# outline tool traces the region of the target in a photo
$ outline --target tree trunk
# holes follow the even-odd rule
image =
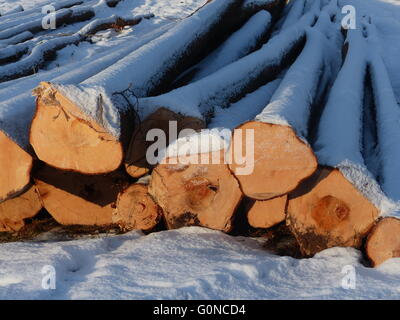
[[[119,192],[129,185],[129,180],[126,175],[118,172],[114,172],[107,175],[87,176],[71,172],[62,171],[46,166],[37,171],[34,176],[44,206],[57,222],[64,225],[93,225],[100,226],[112,224],[112,215]]]
[[[143,184],[133,184],[119,194],[116,205],[116,209],[113,215],[113,222],[119,225],[121,229],[126,231],[131,230],[137,230],[150,231],[156,227],[162,217],[162,210],[154,201],[148,193],[148,187]]]
[[[232,228],[232,221],[236,210],[242,198],[242,193],[236,180],[223,160],[223,151],[203,155],[195,154],[187,156],[181,156],[167,159],[153,170],[152,177],[149,188],[150,193],[163,210],[167,225],[171,229],[187,226],[201,226],[226,232],[229,232]],[[200,164],[199,157],[208,158],[210,164]],[[213,156],[217,158],[220,164],[211,161]]]
[[[279,197],[268,200],[262,201],[253,200],[250,208],[247,215],[249,224],[255,228],[261,228],[265,229],[270,228],[284,221],[286,217],[286,213],[287,195]]]
[[[378,222],[373,228],[368,236],[366,244],[366,253],[373,267],[377,267],[388,259],[400,257],[400,220],[394,217],[387,217],[378,221]]]
[[[31,186],[27,191],[15,197],[0,203],[0,232],[15,232],[20,230],[25,224],[25,219],[31,218],[35,216],[42,208],[42,204],[35,186]]]
[[[370,230],[379,214],[378,209],[366,198],[341,174],[339,170],[325,167],[317,170],[315,174],[300,185],[289,197],[287,212],[287,224],[296,237],[302,252],[306,256],[311,256],[325,249],[337,246],[360,248],[363,240]]]
[[[30,173],[33,163],[32,156],[22,149],[2,131],[0,131],[0,183],[0,202],[14,196],[25,189],[30,182]]]

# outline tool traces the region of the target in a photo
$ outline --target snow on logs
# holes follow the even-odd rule
[[[254,148],[253,173],[248,175],[237,175],[238,180],[245,195],[256,200],[265,200],[286,194],[292,191],[305,179],[313,174],[317,168],[317,159],[311,147],[307,141],[309,134],[309,124],[314,104],[318,103],[319,92],[327,84],[322,81],[324,74],[332,74],[333,57],[331,52],[337,53],[323,32],[334,26],[326,12],[322,12],[317,23],[314,27],[307,30],[307,38],[305,46],[300,55],[287,72],[267,107],[252,121],[247,122],[238,127],[234,132],[231,147],[233,155],[239,149],[246,145],[245,136],[241,135],[237,140],[235,136],[244,131],[254,131]],[[234,172],[243,165],[233,159],[230,168]]]
[[[39,15],[36,19],[29,17],[26,22],[15,23],[15,26],[12,26],[13,22],[5,23],[0,25],[3,30],[0,33],[0,39],[5,39],[10,38],[16,35],[27,31],[33,34],[43,31],[42,21],[43,19],[43,15]],[[75,8],[67,9],[62,9],[55,12],[55,20],[58,25],[69,24],[89,20],[95,16],[95,12],[91,6],[83,7],[79,7]]]
[[[241,0],[214,0],[171,29],[164,35],[145,45],[107,69],[77,86],[66,86],[45,84],[38,90],[37,111],[31,128],[31,142],[39,158],[45,162],[57,168],[77,171],[83,173],[103,173],[113,171],[121,165],[129,142],[123,140],[132,134],[133,124],[148,117],[139,114],[140,119],[128,119],[125,114],[134,112],[138,97],[142,97],[161,90],[168,83],[204,55],[204,50],[209,50],[213,43],[230,33],[232,26],[225,25],[224,20],[240,9]],[[49,114],[57,115],[59,109],[65,116],[58,117],[50,126],[48,120],[52,118]],[[52,145],[64,145],[64,150],[48,147]],[[108,154],[107,159],[99,160],[99,155]],[[124,127],[124,123],[130,124]]]
[[[268,102],[279,83],[278,79],[249,94],[238,102],[225,109],[220,110],[213,118],[208,130],[182,137],[170,144],[163,155],[164,159],[153,171],[149,191],[158,204],[163,208],[165,219],[169,228],[178,228],[184,226],[194,225],[203,226],[227,232],[231,230],[233,222],[242,194],[237,181],[229,169],[227,162],[226,146],[219,132],[215,131],[219,126],[232,129],[239,123],[246,120],[253,113],[257,114]],[[265,227],[274,225],[281,222],[285,207],[282,202],[274,202],[270,208],[269,215],[265,217],[265,205],[257,205],[252,208],[253,221]],[[275,210],[278,206],[279,210]]]
[[[229,110],[230,105],[269,82],[273,81],[295,58],[302,46],[306,31],[306,27],[312,24],[315,16],[310,13],[303,18],[298,24],[272,39],[260,49],[202,79],[159,96],[139,99],[137,106],[139,114],[145,119],[161,109],[166,109],[174,113],[181,114],[187,117],[196,118],[205,123],[211,120],[217,106]],[[129,165],[135,164],[137,166],[143,165],[132,160],[129,153],[125,161]],[[145,150],[141,150],[143,157],[144,158]],[[131,139],[136,140],[135,135]]]
[[[1,67],[0,74],[0,82],[8,81],[30,75],[34,73],[48,61],[50,57],[54,55],[59,50],[69,45],[85,41],[92,35],[101,30],[105,30],[110,28],[136,25],[144,19],[151,19],[154,15],[150,14],[137,16],[129,19],[124,19],[116,15],[106,18],[97,19],[91,22],[74,34],[66,36],[57,36],[49,39],[45,37],[39,37],[29,41],[5,48],[0,50],[0,64],[15,61],[15,63],[11,63]],[[27,53],[30,53],[19,61],[20,57]]]
[[[378,41],[379,37],[375,25],[367,25],[368,32],[369,56],[369,68],[371,79],[372,90],[375,106],[375,114],[377,133],[377,138],[379,147],[378,154],[378,167],[382,188],[385,193],[392,199],[400,202],[400,190],[399,186],[400,176],[400,149],[397,145],[400,138],[400,130],[399,126],[400,116],[400,111],[388,72],[382,57],[379,52],[379,46]]]

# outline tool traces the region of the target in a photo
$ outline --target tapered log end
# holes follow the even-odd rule
[[[298,240],[302,253],[306,256],[311,256],[325,249],[337,246],[344,247],[351,247],[360,248],[363,240],[373,225],[379,214],[378,209],[355,188],[337,169],[325,168],[320,168],[314,175],[302,183],[289,197],[287,212],[287,224]]]
[[[317,168],[317,160],[310,146],[298,138],[292,128],[285,126],[253,121],[239,126],[234,132],[231,147],[231,151],[233,160],[230,168],[239,181],[243,192],[246,196],[258,200],[265,200],[286,194],[292,191],[305,179],[313,174]],[[243,166],[238,160],[242,154],[246,159],[246,166],[250,169],[248,174],[237,174]],[[250,132],[254,132],[254,140],[248,138]]]
[[[0,132],[0,184],[0,201],[3,201],[17,194],[26,188],[30,181],[30,174],[33,163],[32,157],[1,131]]]
[[[160,108],[152,114],[145,120],[137,126],[132,136],[129,148],[126,156],[125,163],[126,170],[128,174],[135,178],[139,178],[148,173],[153,167],[153,165],[149,164],[146,158],[146,153],[150,145],[155,142],[147,140],[147,134],[152,130],[162,131],[167,139],[169,139],[176,129],[176,134],[178,134],[185,129],[192,129],[198,131],[206,127],[202,120],[197,118],[184,116],[164,108]],[[174,141],[168,141],[171,143]]]
[[[388,217],[382,219],[374,226],[369,235],[366,244],[366,253],[373,267],[378,266],[387,260],[392,258],[396,258],[400,257],[400,220],[396,218],[392,217]]]
[[[119,225],[122,230],[138,230],[149,231],[155,228],[161,219],[161,209],[154,201],[148,193],[148,189],[147,185],[135,184],[130,186],[125,190],[119,194],[115,211],[113,215],[113,222]]]
[[[23,228],[25,224],[25,219],[31,218],[38,214],[42,208],[42,204],[35,186],[31,186],[27,191],[16,197],[5,201],[0,204],[0,232],[16,232]]]
[[[152,179],[149,188],[150,193],[163,210],[166,219],[167,225],[170,229],[178,228],[186,226],[201,226],[221,231],[228,232],[232,229],[232,222],[236,209],[240,202],[242,195],[238,182],[229,170],[228,166],[223,161],[223,151],[206,155],[212,157],[218,157],[221,164],[194,164],[199,162],[199,155],[183,156],[179,158],[170,158],[164,163],[157,166],[152,173]]]
[[[123,158],[123,150],[120,141],[110,134],[98,123],[84,115],[80,108],[72,102],[50,84],[48,83],[42,83],[34,92],[37,97],[36,104],[36,113],[32,122],[30,134],[30,141],[39,159],[56,168],[74,171],[87,174],[97,174],[110,172],[117,169],[121,165]]]
[[[273,199],[262,201],[255,201],[249,210],[247,215],[249,224],[255,228],[270,228],[284,221],[286,217],[286,213],[287,195],[279,197]]]

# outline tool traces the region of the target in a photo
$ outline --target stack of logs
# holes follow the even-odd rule
[[[336,246],[364,248],[374,267],[391,257],[400,256],[400,221],[393,217],[379,219],[380,210],[336,168],[320,164],[312,147],[317,135],[314,129],[325,115],[317,109],[323,104],[327,104],[329,92],[335,89],[334,79],[325,81],[318,74],[326,66],[323,34],[329,33],[329,23],[334,23],[334,0],[324,10],[319,6],[306,6],[306,1],[297,1],[284,8],[285,0],[250,1],[236,0],[213,0],[184,20],[206,17],[209,9],[223,21],[204,21],[202,32],[196,39],[188,40],[169,55],[164,55],[166,70],[155,69],[154,74],[161,75],[154,81],[132,82],[140,104],[157,108],[139,122],[133,109],[119,113],[121,132],[117,135],[106,128],[103,123],[91,115],[57,84],[43,83],[34,91],[37,98],[36,111],[30,131],[30,142],[33,149],[22,148],[0,130],[0,165],[7,170],[0,170],[0,231],[16,231],[23,227],[25,219],[33,217],[44,207],[61,225],[118,225],[124,230],[138,229],[151,232],[162,222],[169,229],[191,226],[201,226],[229,233],[235,226],[236,218],[245,212],[249,226],[259,229],[268,229],[283,223],[287,225],[297,241],[303,256],[308,257],[324,249]],[[150,129],[158,128],[169,135],[169,121],[177,121],[178,130],[191,129],[198,131],[207,127],[215,113],[208,107],[215,96],[219,106],[227,107],[277,80],[281,81],[271,100],[278,101],[279,95],[292,80],[301,85],[291,91],[306,90],[314,97],[298,95],[292,107],[304,108],[306,116],[304,121],[313,125],[304,133],[300,124],[266,121],[264,107],[275,108],[270,99],[258,109],[243,112],[256,115],[252,121],[239,121],[233,133],[229,150],[212,151],[206,154],[178,155],[178,159],[170,158],[155,166],[146,162],[146,151],[150,144],[145,138]],[[181,96],[184,104],[191,86],[201,86],[218,78],[221,73],[207,70],[207,64],[201,63],[204,58],[232,43],[235,37],[257,14],[259,20],[251,23],[264,23],[265,27],[256,40],[241,54],[219,66],[227,74],[241,63],[241,84],[232,90],[233,78],[219,83],[219,90],[200,95],[203,117],[176,112],[174,99],[167,99],[169,95]],[[254,131],[254,156],[252,173],[244,175],[238,174],[244,163],[224,163],[225,156],[246,145],[246,141],[239,136],[239,129]],[[358,42],[348,35],[344,49],[344,63],[340,72],[352,70],[352,51]],[[168,34],[162,40],[145,49],[157,51],[168,39]],[[150,53],[128,62],[140,66],[145,58],[157,56]],[[315,69],[316,76],[301,78],[301,71]],[[198,157],[221,160],[219,164],[195,161]],[[256,63],[257,69],[252,67],[252,58],[263,57],[263,64]],[[285,32],[283,27],[290,17],[293,27]],[[282,57],[276,60],[270,53],[272,48]],[[191,32],[184,27],[175,32]],[[281,28],[282,37],[273,33]],[[343,36],[332,32],[330,38]],[[285,44],[288,34],[294,37]],[[313,60],[306,58],[311,52]]]

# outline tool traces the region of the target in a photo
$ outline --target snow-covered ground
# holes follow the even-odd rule
[[[335,248],[323,251],[311,259],[298,260],[288,257],[281,257],[271,254],[262,248],[262,241],[250,238],[232,237],[219,232],[195,227],[171,231],[165,231],[145,236],[137,231],[118,236],[99,236],[95,238],[60,242],[51,241],[1,244],[0,249],[0,298],[5,299],[183,299],[400,299],[400,259],[393,259],[374,269],[364,267],[360,262],[361,256],[359,251],[353,249]],[[50,274],[48,269],[42,269],[47,265],[53,266],[56,273],[56,289],[42,289],[43,278]],[[343,284],[355,271],[355,289]]]
[[[122,235],[101,235],[69,241],[54,240],[50,234],[41,235],[36,241],[0,244],[0,298],[5,299],[166,299],[383,299],[400,299],[400,259],[392,259],[375,269],[368,268],[361,264],[361,252],[353,249],[335,248],[323,251],[310,259],[297,260],[289,257],[280,257],[265,250],[262,246],[264,240],[229,236],[216,231],[193,227],[144,235],[138,231]],[[205,0],[138,0],[122,2],[113,12],[122,16],[155,13],[155,18],[141,23],[120,33],[113,31],[100,32],[91,44],[85,42],[67,47],[59,51],[57,59],[36,74],[21,80],[0,84],[0,101],[10,101],[19,94],[28,94],[22,98],[28,105],[33,102],[29,92],[39,81],[52,79],[70,69],[93,61],[129,41],[133,44],[160,27],[169,25],[188,15],[203,4]],[[381,33],[380,42],[398,103],[400,101],[400,11],[399,0],[382,0],[379,9],[375,11],[377,0],[341,0],[341,4],[351,3],[371,13]],[[26,10],[52,2],[48,0],[0,0],[0,13],[13,9],[17,5],[22,5]],[[56,290],[42,289],[44,266],[53,266],[56,273]],[[344,288],[342,284],[352,277],[352,270],[355,276],[355,288]],[[81,23],[57,31],[70,32],[85,24]],[[57,69],[60,74],[50,74]]]

